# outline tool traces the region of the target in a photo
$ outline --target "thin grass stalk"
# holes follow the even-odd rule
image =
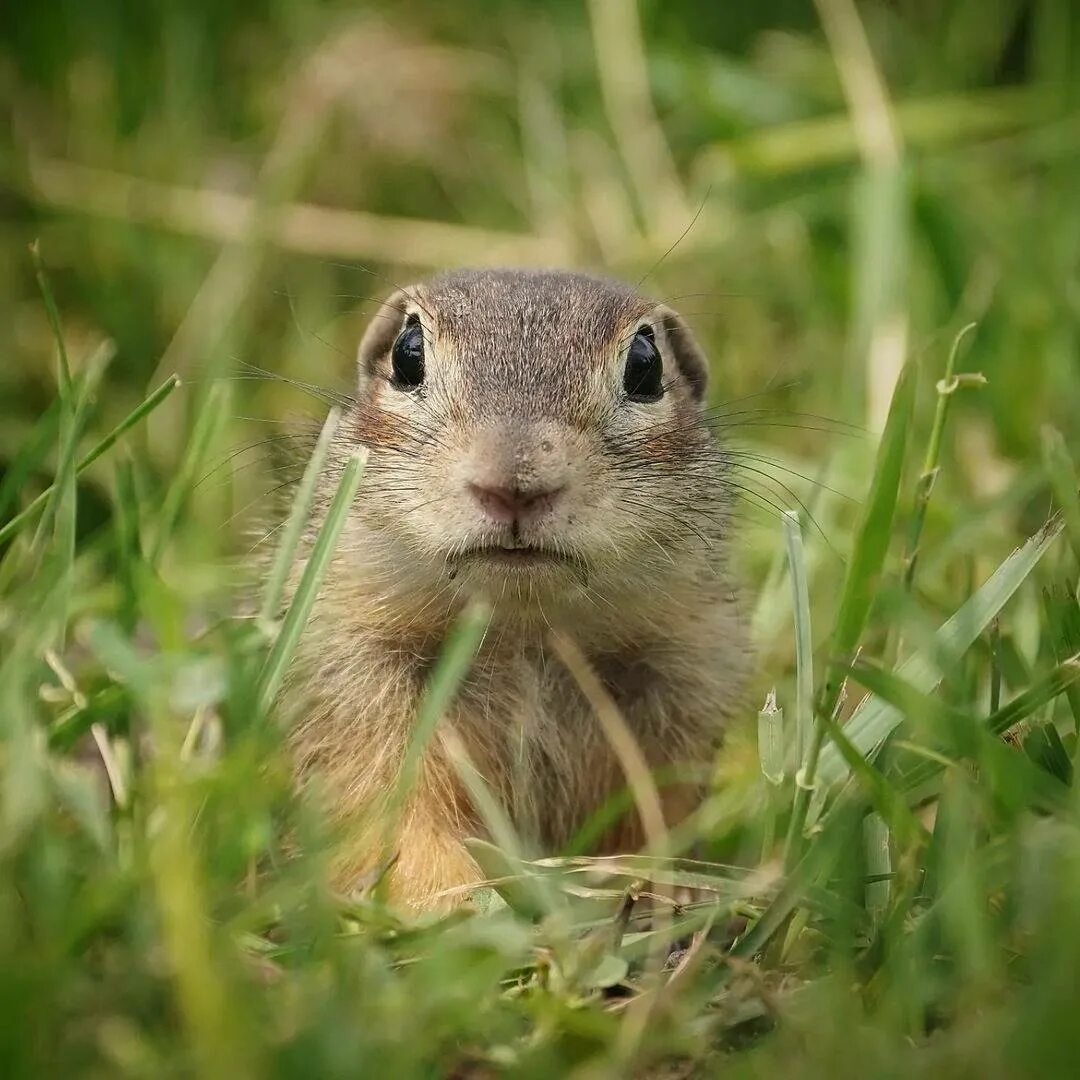
[[[960,655],[983,633],[1061,534],[1062,519],[1055,518],[1008,556],[975,593],[935,633],[939,655]],[[864,756],[871,756],[903,718],[901,712],[888,702],[872,696],[863,700],[848,719],[844,729],[846,735]],[[935,689],[942,677],[934,658],[915,651],[897,670],[897,675],[924,693]],[[823,753],[819,771],[821,782],[831,785],[844,779],[849,770],[834,746],[828,746]]]
[[[42,496],[43,512],[31,543],[32,550],[39,550],[46,534],[52,529],[56,551],[69,563],[73,562],[77,508],[75,483],[77,475],[76,455],[80,439],[93,403],[94,393],[106,368],[114,355],[114,345],[107,340],[94,351],[79,378],[75,379],[69,396],[62,397],[58,429],[60,448],[55,480]]]
[[[365,451],[357,450],[344,468],[328,512],[315,540],[296,591],[277,636],[268,654],[258,679],[257,699],[261,713],[269,712],[277,695],[296,648],[310,615],[342,529],[350,511],[359,485],[366,457]]]
[[[865,890],[865,905],[872,922],[876,926],[880,923],[889,905],[892,868],[889,827],[880,814],[872,812],[865,817],[863,823],[863,840],[866,871],[868,879]]]
[[[808,581],[801,528],[797,513],[787,510],[784,519],[793,603],[795,639],[796,673],[796,760],[800,766],[804,763],[810,744],[813,720],[813,666],[812,633]]]
[[[535,873],[526,860],[529,855],[512,821],[472,759],[464,742],[452,724],[444,720],[439,727],[440,742],[456,774],[465,788],[471,804],[504,857],[509,859],[518,875],[533,907],[537,912],[548,913],[555,907],[555,896],[544,875]]]
[[[832,642],[832,655],[847,660],[854,655],[866,621],[888,549],[899,491],[916,386],[914,365],[907,364],[896,386],[875,464],[870,493],[848,565]],[[814,727],[807,755],[796,775],[795,799],[785,846],[785,867],[789,872],[800,859],[811,796],[817,781],[817,765],[825,740],[825,725],[819,722]],[[834,721],[841,702],[843,675],[830,670],[823,685],[815,711],[819,720]]]
[[[758,746],[760,770],[765,781],[774,787],[783,784],[785,774],[786,747],[784,745],[784,710],[777,705],[776,691],[773,689],[768,692],[764,705],[758,714]]]
[[[995,618],[991,625],[990,641],[991,649],[990,709],[992,714],[1000,708],[1002,681],[1001,652],[1001,636],[1000,619]]]
[[[959,376],[955,375],[955,366],[960,347],[966,336],[977,326],[972,322],[963,327],[956,335],[949,352],[943,377],[936,385],[937,401],[924,463],[916,485],[914,508],[903,563],[903,585],[909,592],[912,588],[916,571],[921,536],[929,504],[938,475],[943,434],[951,400],[957,390],[965,386],[984,385],[985,379],[981,374],[969,373]]]
[[[172,375],[119,423],[86,454],[77,462],[74,475],[79,476],[114,445],[124,434],[152,412],[181,384],[177,375]],[[44,506],[55,490],[55,483],[44,490],[29,504],[0,528],[0,543],[7,541],[39,510]]]
[[[661,799],[644,753],[616,703],[576,643],[565,634],[553,633],[550,640],[555,653],[573,677],[590,705],[618,762],[632,794],[643,829],[650,861],[662,859],[670,855],[671,845]],[[667,934],[671,924],[671,913],[665,901],[674,902],[674,893],[666,883],[654,882],[654,887],[662,899],[653,912],[659,931],[649,955],[647,974],[650,988],[628,1007],[616,1046],[620,1062],[631,1062],[640,1044],[657,1001],[657,993],[665,957]]]
[[[466,605],[451,627],[429,677],[418,707],[411,738],[403,756],[394,787],[387,802],[382,823],[382,844],[388,857],[393,857],[393,848],[407,803],[418,781],[423,758],[440,721],[467,675],[489,627],[491,616],[491,606],[484,600],[476,598]]]
[[[6,517],[8,507],[14,504],[36,470],[40,468],[48,451],[55,443],[58,437],[60,413],[59,400],[55,399],[39,418],[28,437],[8,465],[0,484],[0,518]]]
[[[29,247],[30,256],[38,285],[42,295],[49,323],[58,348],[59,366],[59,383],[62,402],[70,402],[73,392],[73,379],[58,310],[41,254],[39,240],[34,240]]]
[[[183,507],[194,488],[198,476],[224,421],[229,388],[223,383],[216,383],[211,388],[201,408],[187,449],[176,476],[166,492],[158,520],[158,528],[148,556],[149,564],[156,568],[160,563]]]
[[[259,618],[260,626],[269,627],[276,618],[308,517],[316,486],[341,417],[341,408],[333,407],[328,414],[291,505],[288,517],[265,588]]]
[[[775,688],[768,693],[765,702],[758,714],[758,743],[759,763],[764,783],[765,819],[762,831],[762,840],[760,861],[765,862],[770,858],[775,844],[781,789],[784,780],[787,749],[785,745],[784,718],[783,710],[777,704]]]
[[[1078,480],[1076,470],[1061,433],[1047,424],[1042,430],[1042,451],[1044,468],[1050,481],[1054,496],[1061,509],[1067,536],[1076,560],[1080,564],[1080,496],[1078,492]]]

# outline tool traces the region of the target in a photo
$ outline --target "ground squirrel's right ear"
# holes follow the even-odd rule
[[[400,289],[384,300],[372,316],[361,340],[358,351],[358,382],[361,393],[366,388],[376,371],[380,361],[388,355],[408,316],[416,307],[415,298],[405,289]]]
[[[655,319],[662,331],[667,350],[674,358],[681,375],[686,381],[695,400],[702,401],[707,388],[709,371],[708,361],[692,332],[679,314],[669,307],[661,306],[655,310]]]

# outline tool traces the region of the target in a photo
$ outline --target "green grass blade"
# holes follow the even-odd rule
[[[259,676],[257,700],[263,713],[270,710],[310,615],[342,530],[349,514],[360,482],[366,457],[363,451],[356,451],[345,466],[329,509],[313,545],[295,594]]]
[[[207,458],[225,419],[229,388],[223,383],[215,383],[201,408],[185,454],[175,477],[164,497],[156,534],[148,556],[149,564],[156,568],[160,562],[184,505],[195,485],[197,476]]]
[[[1080,498],[1077,474],[1061,433],[1047,424],[1042,431],[1042,445],[1043,463],[1055,497],[1064,519],[1066,533],[1075,556],[1080,562]]]
[[[938,651],[959,656],[982,634],[1028,576],[1062,530],[1061,518],[1056,518],[1007,558],[977,592],[941,626],[936,635]],[[847,737],[863,755],[870,756],[902,719],[902,713],[891,705],[875,696],[862,702],[855,710],[844,729]],[[898,668],[897,675],[922,692],[932,691],[940,681],[941,675],[931,659],[920,653],[915,653]],[[848,776],[848,768],[834,747],[826,747],[821,756],[817,778],[822,784],[831,785]]]
[[[775,690],[769,692],[763,707],[758,714],[758,744],[759,762],[762,775],[770,785],[777,786],[784,782],[786,749],[784,742],[784,713],[782,708],[778,707]]]
[[[911,427],[916,387],[916,367],[908,363],[897,382],[877,457],[870,491],[847,570],[838,614],[830,646],[831,655],[841,658],[853,656],[858,645],[880,577],[891,538],[893,521],[898,500],[908,435]],[[831,718],[836,707],[842,682],[835,669],[830,667],[817,712]]]
[[[964,755],[976,751],[979,731],[997,737],[1021,722],[1031,717],[1061,694],[1080,683],[1080,656],[1074,656],[1057,665],[1030,687],[981,722],[940,702],[895,673],[891,673],[869,662],[859,661],[851,668],[851,677],[873,694],[875,699],[885,702],[901,716],[919,720],[948,742],[947,746],[929,749],[919,762],[905,771],[899,782],[904,791],[910,791],[929,781],[946,766],[940,754]]]
[[[758,712],[758,744],[759,766],[765,782],[763,797],[761,861],[765,862],[772,856],[776,838],[777,820],[783,804],[783,785],[787,755],[789,751],[785,738],[784,712],[777,704],[775,690],[770,690],[762,709]]]
[[[79,439],[94,398],[94,393],[115,352],[112,342],[107,341],[96,350],[87,363],[74,391],[74,412],[62,415],[61,424],[63,444],[58,475],[52,493],[49,497],[54,523],[54,542],[58,563],[55,571],[66,575],[74,564],[77,522],[77,502],[76,483],[78,472],[76,453]],[[48,510],[39,527],[38,536],[43,532],[48,516]]]
[[[1030,716],[1080,681],[1080,654],[1063,661],[1034,684],[990,716],[986,724],[994,734],[1001,734]]]
[[[491,611],[488,603],[478,600],[466,607],[453,626],[432,672],[419,707],[412,736],[403,759],[387,819],[391,826],[396,825],[396,817],[405,803],[415,784],[421,760],[438,723],[464,679],[482,642],[490,621]]]
[[[309,514],[315,488],[341,417],[341,409],[334,407],[328,414],[291,505],[289,514],[265,588],[260,614],[260,624],[267,626],[276,618],[285,590],[287,581]]]
[[[874,925],[879,925],[888,908],[891,890],[892,864],[889,826],[879,812],[868,814],[863,823],[863,843],[867,877],[871,879],[865,887],[865,905]]]
[[[1075,595],[1069,589],[1044,589],[1044,607],[1051,646],[1056,660],[1061,661],[1080,652],[1080,606]],[[1070,686],[1065,692],[1072,713],[1075,733],[1080,737],[1080,687]],[[1000,700],[1000,665],[996,665],[998,688],[998,703]],[[999,704],[994,702],[992,693],[992,711],[996,710]]]
[[[58,348],[60,371],[59,385],[62,402],[70,402],[74,389],[73,379],[62,330],[58,309],[51,288],[40,251],[39,241],[35,240],[30,245],[30,255],[36,279],[43,297],[49,323]]]
[[[80,475],[113,446],[123,435],[157,408],[180,384],[179,377],[172,375],[118,424],[78,462],[75,471],[76,476]],[[0,543],[7,541],[39,510],[43,507],[55,490],[55,483],[45,490],[21,511],[0,528]]]
[[[121,596],[119,619],[121,626],[129,633],[134,630],[138,616],[138,593],[136,568],[142,558],[139,529],[140,511],[138,492],[135,479],[133,462],[128,455],[121,454],[114,468],[114,529]]]
[[[808,581],[801,528],[797,514],[787,511],[784,518],[793,600],[796,667],[796,759],[800,767],[805,764],[811,741],[813,718],[813,654]]]
[[[906,846],[925,837],[925,831],[904,802],[899,792],[852,744],[840,726],[831,720],[818,717],[823,724],[832,743],[837,749],[866,793],[880,818],[891,828],[901,846]]]
[[[833,656],[845,661],[854,655],[876,591],[890,542],[914,404],[917,369],[910,363],[905,366],[896,385],[878,452],[870,491],[847,570],[839,610],[830,648]],[[809,812],[811,795],[818,781],[818,762],[824,742],[825,726],[817,722],[812,734],[809,749],[797,776],[795,798],[785,849],[785,865],[790,871],[799,860],[804,840],[803,833]],[[843,680],[842,665],[831,665],[816,708],[817,720],[832,718],[838,704]]]
[[[962,382],[955,374],[955,365],[960,346],[964,339],[975,327],[976,323],[969,323],[961,329],[955,337],[947,359],[944,375],[937,385],[937,402],[925,459],[921,473],[917,483],[914,507],[904,560],[904,586],[910,590],[913,586],[921,536],[931,496],[938,476],[941,445],[950,403],[956,390],[970,382],[973,376],[965,376],[966,382]]]
[[[0,483],[0,518],[5,515],[30,477],[41,465],[57,437],[60,412],[58,400],[54,400],[36,424],[14,458],[5,470],[3,479]]]

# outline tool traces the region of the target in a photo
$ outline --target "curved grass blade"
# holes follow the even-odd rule
[[[491,615],[489,604],[476,599],[466,606],[451,629],[429,678],[419,705],[411,739],[403,757],[394,789],[387,804],[384,820],[384,842],[388,846],[396,834],[400,817],[417,781],[422,758],[440,720],[468,672],[487,631]]]
[[[1061,508],[1068,538],[1076,558],[1080,562],[1080,499],[1077,474],[1063,437],[1059,431],[1046,424],[1042,431],[1042,450],[1044,466],[1056,500]]]
[[[291,604],[259,675],[257,699],[262,713],[269,712],[311,613],[321,584],[358,488],[366,456],[365,451],[356,451],[345,466],[328,512],[316,538]]]
[[[809,750],[812,734],[813,712],[813,663],[809,592],[801,528],[797,514],[788,510],[784,519],[792,589],[795,634],[796,676],[796,759],[802,766]]]
[[[287,582],[309,513],[316,486],[341,417],[341,408],[334,407],[329,412],[292,503],[287,521],[265,589],[259,619],[261,625],[268,626],[278,613]]]
[[[910,363],[905,366],[896,385],[876,461],[870,492],[848,566],[838,615],[830,647],[832,656],[844,659],[854,656],[874,597],[891,538],[915,396],[917,369]],[[785,865],[790,871],[799,860],[804,840],[803,833],[809,811],[811,794],[817,781],[817,767],[825,736],[825,726],[816,724],[808,751],[797,776],[795,800],[788,830],[785,852]],[[815,709],[819,718],[832,718],[839,702],[843,678],[843,668],[831,666]]]
[[[899,788],[907,793],[935,777],[951,760],[938,752],[966,755],[976,752],[982,735],[1000,736],[1020,722],[1032,716],[1055,698],[1080,682],[1080,654],[1059,664],[1035,683],[981,723],[933,698],[897,673],[888,672],[871,663],[861,661],[852,666],[850,676],[903,717],[917,718],[931,724],[951,745],[931,749],[918,763],[903,772],[899,780]]]
[[[229,389],[225,383],[216,383],[210,390],[198,416],[189,445],[175,478],[165,494],[156,534],[148,558],[150,565],[156,568],[160,562],[184,505],[195,486],[196,478],[224,422]]]
[[[1061,532],[1063,526],[1060,518],[1055,518],[1006,559],[976,593],[941,626],[935,637],[940,653],[960,655],[982,634],[1024,581]],[[862,755],[869,757],[902,720],[902,712],[877,696],[866,699],[857,707],[844,729],[846,736]],[[933,661],[922,653],[914,653],[897,670],[896,675],[916,689],[925,693],[934,690],[942,678]],[[822,753],[817,776],[818,782],[825,785],[836,784],[848,775],[848,767],[834,747],[828,746]]]
[[[43,299],[49,323],[58,347],[60,374],[59,384],[62,400],[66,401],[71,398],[74,385],[57,306],[48,279],[38,240],[34,240],[29,247],[30,255],[36,277]]]
[[[41,416],[6,469],[0,485],[0,516],[5,515],[30,477],[40,466],[57,436],[60,412],[58,399],[55,399]],[[42,492],[35,501],[44,501]]]
[[[938,397],[925,459],[916,487],[913,513],[905,552],[903,577],[904,587],[910,590],[913,586],[919,554],[920,539],[930,501],[939,472],[939,461],[943,434],[951,400],[956,391],[965,385],[983,385],[986,378],[973,373],[966,373],[962,376],[955,375],[955,363],[962,342],[975,327],[976,323],[968,323],[956,335],[949,353],[944,374],[936,387]]]
[[[157,408],[181,383],[177,375],[172,375],[118,424],[78,462],[75,468],[75,476],[80,475],[113,446],[123,435]],[[55,484],[49,486],[21,511],[0,528],[0,544],[9,539],[39,510],[44,506],[56,488]]]
[[[840,607],[830,646],[831,655],[841,658],[854,656],[878,583],[891,537],[909,431],[911,426],[916,386],[916,368],[910,362],[904,369],[897,383],[877,458],[869,495],[845,578]],[[832,669],[824,685],[817,712],[831,718],[837,705],[843,680],[841,674]]]

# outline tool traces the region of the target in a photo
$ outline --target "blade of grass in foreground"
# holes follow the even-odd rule
[[[490,605],[478,598],[466,606],[451,629],[430,675],[418,709],[411,739],[404,755],[395,786],[388,803],[385,816],[384,843],[389,845],[396,834],[399,818],[416,783],[423,754],[434,733],[436,727],[466,675],[487,631],[491,615]]]
[[[1028,576],[1043,555],[1062,531],[1062,519],[1055,518],[1006,559],[983,585],[938,631],[936,636],[941,652],[960,656],[984,631]],[[870,756],[902,719],[902,712],[875,696],[861,702],[844,728],[845,734],[863,756]],[[914,653],[897,670],[896,675],[923,692],[931,691],[941,682],[941,675],[932,660],[922,653]],[[817,778],[824,786],[833,784],[847,777],[848,767],[832,745],[822,752]]]
[[[156,534],[148,558],[149,564],[156,568],[159,564],[183,507],[195,485],[196,478],[224,421],[229,387],[223,383],[217,383],[210,390],[198,416],[189,445],[175,477],[164,497]]]
[[[32,547],[38,550],[47,533],[52,529],[56,553],[70,564],[74,556],[76,510],[77,447],[93,403],[93,395],[104,372],[114,355],[113,343],[107,341],[94,351],[68,395],[60,397],[59,452],[55,481],[43,496],[43,512],[33,538]]]
[[[257,700],[264,714],[272,705],[310,615],[342,529],[352,505],[361,477],[366,457],[363,451],[356,451],[344,468],[329,510],[317,536],[291,604],[259,676]]]
[[[870,492],[849,563],[830,649],[833,656],[846,660],[855,654],[874,596],[891,538],[915,396],[916,368],[909,362],[898,379],[876,459]],[[796,778],[796,794],[785,847],[785,866],[790,871],[801,857],[811,793],[815,786],[818,761],[824,743],[825,727],[819,723],[814,728],[807,752]],[[830,667],[816,707],[817,716],[832,719],[838,703],[843,682],[842,667]]]
[[[1048,425],[1042,428],[1042,446],[1044,467],[1051,483],[1055,498],[1060,506],[1068,537],[1076,558],[1080,561],[1080,497],[1078,493],[1078,481],[1076,471],[1060,432]]]
[[[976,323],[969,323],[961,329],[955,337],[947,359],[945,373],[936,388],[938,397],[924,464],[916,486],[914,506],[904,560],[904,585],[908,590],[912,589],[918,560],[921,535],[929,504],[939,473],[939,461],[943,434],[951,400],[956,390],[965,385],[981,385],[985,383],[985,377],[972,373],[957,377],[954,372],[957,356],[963,340],[975,327]]]
[[[291,505],[289,514],[265,588],[259,619],[260,625],[269,626],[277,614],[285,589],[288,576],[307,521],[317,481],[322,471],[328,451],[341,417],[341,410],[335,406],[328,414]]]
[[[181,382],[174,374],[134,409],[78,462],[75,469],[75,476],[80,475],[113,446],[125,433],[146,417],[164,401]],[[54,491],[55,484],[46,489],[21,511],[0,528],[0,544],[12,537],[38,510],[44,506]]]
[[[457,618],[449,633],[431,673],[418,708],[411,738],[404,754],[395,785],[385,809],[382,826],[383,834],[382,844],[391,854],[402,813],[418,778],[422,758],[439,722],[468,672],[489,626],[491,609],[487,602],[477,599],[469,603]],[[469,770],[460,756],[457,764]],[[499,814],[496,822],[501,826],[504,820]],[[518,850],[515,840],[509,850]],[[507,838],[513,834],[509,828]]]
[[[59,400],[55,399],[39,419],[9,465],[0,484],[0,517],[4,517],[29,479],[40,466],[57,437],[59,418]]]
[[[903,716],[920,717],[932,722],[944,739],[951,729],[962,731],[975,721],[931,697],[898,674],[886,671],[873,664],[859,661],[852,669],[852,677],[882,701],[886,702]],[[994,712],[978,726],[982,732],[999,736],[1036,713],[1055,698],[1080,682],[1080,656],[1074,656],[1063,661],[1007,704]],[[940,772],[951,759],[940,754],[942,749],[955,752],[959,747],[952,746],[943,748],[929,748],[921,761],[904,772],[898,780],[899,790],[907,792],[927,782]]]
[[[140,654],[114,623],[94,620],[86,628],[86,644],[137,698],[152,725],[155,753],[147,765],[149,782],[139,796],[159,821],[151,836],[146,837],[146,854],[157,900],[162,949],[192,1056],[202,1076],[252,1077],[266,1075],[257,1065],[262,1049],[252,1040],[241,998],[236,1000],[231,950],[221,948],[223,939],[213,912],[204,849],[197,834],[197,823],[204,804],[197,778],[185,773],[180,761],[179,728],[170,709],[167,680],[160,677],[162,671]]]
[[[796,664],[796,761],[801,765],[809,749],[811,739],[813,718],[813,671],[812,638],[808,584],[801,528],[797,514],[788,510],[784,517],[793,599]]]
[[[839,610],[830,646],[831,655],[841,658],[854,656],[872,602],[891,537],[916,389],[916,368],[908,363],[898,380],[876,461],[870,492],[846,574]],[[843,678],[831,668],[823,687],[817,712],[831,718],[839,699]]]
[[[30,245],[29,250],[36,277],[45,305],[49,323],[57,344],[60,364],[60,390],[62,399],[69,399],[73,389],[73,380],[57,306],[51,288],[40,251],[39,241],[35,240]]]

